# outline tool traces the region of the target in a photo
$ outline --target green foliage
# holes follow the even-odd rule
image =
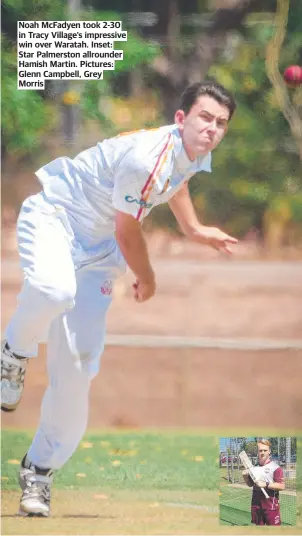
[[[107,129],[107,134],[112,135],[116,134],[116,128],[109,120],[106,112],[103,112],[102,107],[107,98],[112,94],[112,85],[116,76],[123,72],[128,72],[140,66],[148,65],[160,52],[159,46],[151,43],[147,43],[132,31],[128,30],[127,37],[127,41],[115,41],[115,50],[123,50],[123,60],[119,60],[115,61],[115,71],[105,71],[102,82],[89,82],[85,83],[80,104],[84,119],[86,118],[97,119],[103,127]],[[82,14],[82,20],[121,20],[121,16],[115,12],[108,12],[90,11]]]
[[[278,454],[278,438],[279,440],[279,455],[283,457],[287,456],[286,455],[286,438],[270,437],[268,438],[271,443],[271,449],[273,456],[277,456]],[[297,454],[297,438],[292,437],[294,438],[291,438],[291,456],[293,456]]]
[[[152,62],[155,57],[158,56],[160,51],[159,46],[151,43],[147,43],[138,36],[133,33],[128,32],[128,37],[127,41],[116,42],[115,49],[123,50],[124,54],[122,61],[116,61],[115,66],[116,67],[115,72],[118,73],[124,71],[129,71],[133,69],[139,65],[147,65]]]
[[[203,222],[213,225],[224,225],[225,229],[241,238],[252,226],[264,231],[265,216],[269,215],[272,221],[282,221],[285,226],[293,222],[301,226],[302,218],[302,195],[301,164],[295,140],[292,135],[288,123],[279,109],[274,90],[266,74],[266,47],[274,31],[273,18],[277,3],[266,0],[262,4],[262,11],[248,16],[243,29],[229,33],[225,50],[219,59],[209,70],[208,75],[216,78],[236,95],[238,108],[230,124],[226,138],[213,154],[213,174],[200,173],[190,181],[190,188],[199,217]],[[46,92],[34,91],[18,91],[16,81],[16,20],[66,20],[66,4],[59,0],[3,0],[3,6],[5,17],[2,29],[4,35],[2,61],[2,138],[5,149],[9,152],[18,151],[22,154],[31,151],[40,144],[41,135],[51,130],[55,113],[49,113],[49,97]],[[115,42],[115,48],[124,50],[124,59],[115,63],[116,71],[105,71],[103,81],[81,82],[81,99],[80,104],[82,119],[98,120],[108,135],[115,135],[117,128],[110,120],[107,111],[108,98],[113,95],[116,81],[119,75],[139,69],[148,74],[148,82],[153,78],[148,69],[154,58],[161,53],[159,46],[142,38],[133,31],[128,30],[128,40],[124,42]],[[301,37],[302,3],[296,0],[291,0],[287,32],[280,59],[280,73],[289,65],[301,62]],[[184,25],[177,43],[178,50],[184,61],[194,45],[194,38],[203,29]],[[151,223],[175,230],[176,224],[168,206],[164,205],[152,210]],[[121,20],[121,15],[115,11],[97,11],[83,9],[79,15],[82,20]],[[201,13],[206,12],[206,1],[197,3]],[[289,90],[290,99],[294,100],[298,90]],[[181,12],[185,5],[179,4]],[[152,86],[157,87],[155,79]]]
[[[2,88],[2,145],[7,153],[18,153],[18,157],[34,151],[41,144],[41,136],[53,127],[53,112],[50,106],[43,97],[43,92],[37,91],[17,90],[16,37],[18,20],[64,20],[65,9],[62,3],[57,0],[4,0],[2,6],[5,18],[2,28],[1,40],[2,44],[2,56],[1,60],[2,78],[1,84]]]
[[[213,154],[213,177],[209,179],[203,176],[199,176],[199,184],[196,188],[196,195],[202,192],[205,200],[203,214],[206,221],[226,222],[230,231],[239,231],[240,236],[253,226],[262,227],[263,215],[269,210],[284,215],[287,221],[301,221],[301,196],[302,192],[301,167],[296,141],[292,137],[289,126],[278,107],[274,92],[268,79],[265,68],[266,54],[266,46],[273,33],[272,17],[267,19],[258,14],[262,22],[248,25],[248,35],[244,38],[236,36],[237,46],[232,48],[232,61],[221,61],[210,68],[209,75],[214,76],[236,95],[238,107],[226,138]],[[300,44],[295,30],[287,35],[287,46],[279,59],[281,68],[298,59]],[[295,193],[291,192],[288,185],[294,185]],[[247,22],[252,22],[252,15]],[[290,48],[291,59],[288,52]]]
[[[274,32],[274,12],[276,5],[264,1],[263,12],[251,14],[245,21],[244,34],[234,31],[229,34],[226,49],[218,61],[211,66],[207,74],[215,78],[235,94],[238,106],[226,137],[213,154],[212,174],[201,173],[190,180],[190,191],[199,216],[204,223],[212,225],[223,225],[227,231],[241,237],[252,228],[258,228],[264,233],[264,216],[269,213],[272,217],[272,221],[281,220],[285,226],[293,222],[300,224],[302,220],[302,208],[301,197],[302,193],[301,168],[297,144],[291,133],[289,125],[279,108],[274,91],[266,73],[266,47]],[[287,65],[298,63],[301,52],[301,38],[302,4],[291,0],[289,18],[286,37],[280,59],[281,74]],[[157,207],[152,220],[158,224],[176,230],[176,223],[167,206]],[[292,102],[298,90],[289,89],[289,94]],[[204,6],[200,4],[200,9],[205,10]]]
[[[18,91],[17,86],[17,78],[15,62],[15,53],[11,51],[7,39],[2,36],[2,142],[8,152],[12,153],[16,151],[22,154],[33,150],[39,141],[42,132],[48,127],[50,115],[46,106],[38,92],[22,91]]]
[[[41,144],[41,134],[51,132],[54,124],[57,111],[51,103],[48,95],[45,91],[23,90],[17,90],[16,34],[18,20],[64,20],[70,18],[67,14],[66,5],[60,0],[4,0],[3,5],[5,16],[5,23],[2,29],[2,131],[2,142],[6,152],[11,153],[18,152],[19,156],[31,152]],[[104,80],[98,82],[94,81],[83,82],[82,86],[80,107],[82,114],[82,119],[93,119],[98,121],[109,134],[113,135],[116,130],[103,109],[103,100],[112,94],[112,85],[116,76],[122,72],[131,70],[140,65],[147,65],[159,52],[159,48],[153,44],[147,44],[132,31],[128,31],[128,40],[124,42],[115,42],[115,49],[124,50],[124,59],[115,63],[115,71],[104,71]],[[80,20],[121,20],[121,15],[115,12],[84,11],[80,12]]]
[[[257,442],[255,441],[251,441],[246,444],[246,448],[245,449],[248,456],[253,457],[257,457],[258,450],[257,447]]]
[[[4,18],[2,26],[2,33],[3,33],[12,40],[16,41],[17,31],[17,21],[24,20],[38,20],[65,20],[67,17],[67,4],[59,0],[3,0],[2,5],[3,13],[5,18]]]
[[[115,63],[115,71],[108,71],[104,73],[104,78],[109,79],[117,75],[116,73],[132,70],[139,65],[146,65],[152,61],[160,52],[160,47],[152,42],[148,43],[136,34],[134,30],[127,30],[127,41],[115,41],[114,49],[124,51],[123,60],[117,60]],[[112,11],[89,11],[81,13],[81,20],[93,21],[114,20],[120,21],[122,18],[119,13]]]

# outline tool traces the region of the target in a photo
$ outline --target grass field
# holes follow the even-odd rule
[[[55,481],[57,488],[84,487],[91,487],[98,486],[122,490],[164,489],[169,490],[218,490],[218,454],[217,439],[213,437],[203,437],[199,435],[170,433],[160,435],[146,432],[115,432],[98,435],[89,435],[80,445],[76,452],[63,469],[57,472]],[[25,433],[4,430],[2,436],[2,479],[3,489],[18,489],[15,462],[20,461],[30,444],[31,437]]]
[[[218,443],[215,437],[202,437],[197,434],[126,432],[88,435],[65,467],[56,473],[52,505],[52,518],[48,520],[32,519],[21,519],[14,516],[18,508],[19,495],[17,477],[19,463],[32,438],[26,433],[4,430],[2,437],[2,455],[3,519],[2,534],[38,534],[47,525],[47,534],[67,534],[134,534],[161,533],[180,534],[189,529],[194,533],[201,531],[202,522],[208,529],[217,527],[218,507]]]
[[[252,534],[254,527],[228,527],[219,525],[219,501],[218,438],[197,432],[179,431],[163,432],[127,431],[96,433],[87,434],[74,455],[64,468],[57,472],[53,489],[52,517],[48,519],[22,518],[16,516],[20,494],[17,478],[19,464],[31,441],[31,434],[12,430],[2,430],[2,534],[41,534],[203,534]],[[272,528],[274,534],[301,534],[302,525],[295,527]],[[266,527],[266,533],[271,533],[271,527]]]

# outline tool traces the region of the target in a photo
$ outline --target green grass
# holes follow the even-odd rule
[[[114,489],[149,490],[155,489],[178,490],[217,490],[219,481],[218,462],[218,447],[216,437],[204,437],[198,434],[173,433],[127,432],[118,433],[88,434],[72,457],[64,467],[55,474],[55,488],[97,487]],[[2,430],[2,490],[12,490],[18,488],[17,474],[18,470],[17,461],[20,461],[30,445],[31,436],[26,433],[9,430]]]
[[[218,519],[218,486],[219,482],[218,459],[218,443],[216,438],[189,432],[170,432],[118,431],[87,434],[75,453],[66,465],[56,473],[52,499],[52,516],[46,520],[16,517],[20,495],[18,480],[19,464],[31,441],[32,434],[5,429],[2,433],[2,534],[38,534],[173,534],[202,534],[219,530]]]
[[[18,480],[18,466],[32,439],[34,433],[9,429],[2,431],[2,534],[42,535],[75,534],[228,534],[258,534],[257,526],[236,527],[219,524],[219,501],[218,438],[201,430],[150,431],[138,430],[131,431],[117,430],[88,433],[71,459],[55,476],[52,504],[52,516],[46,520],[16,517],[20,495]],[[283,526],[279,529],[272,527],[274,534],[301,534],[301,494],[298,509],[298,527]],[[242,510],[237,512],[237,522],[244,524],[250,522],[248,501]],[[229,491],[228,483],[224,480],[223,493]],[[267,527],[266,532],[270,532],[271,527]],[[298,480],[301,484],[301,473]]]

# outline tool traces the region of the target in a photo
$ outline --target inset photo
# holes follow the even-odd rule
[[[297,441],[295,437],[222,437],[220,441],[220,480],[219,509],[220,523],[224,525],[241,526],[255,525],[292,526],[296,525],[296,457]]]

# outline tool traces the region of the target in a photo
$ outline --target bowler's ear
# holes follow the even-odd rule
[[[180,127],[182,127],[184,123],[185,117],[185,112],[182,110],[180,109],[176,111],[175,116],[175,123]]]

